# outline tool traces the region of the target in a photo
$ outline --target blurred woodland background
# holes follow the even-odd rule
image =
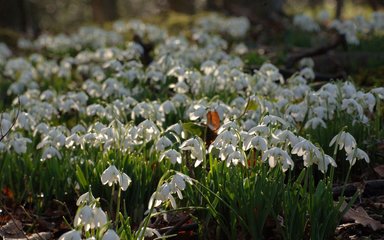
[[[315,11],[326,6],[338,18],[343,17],[345,6],[349,4],[354,7],[360,6],[374,10],[377,10],[384,7],[384,0],[235,0],[237,1],[229,0],[68,0],[62,1],[40,0],[0,0],[0,39],[5,36],[22,34],[25,36],[34,37],[44,32],[69,32],[80,25],[89,24],[100,24],[122,18],[148,18],[155,15],[167,15],[170,11],[186,14],[193,14],[206,11],[213,11],[220,12],[227,15],[242,16],[248,17],[252,22],[267,21],[278,21],[282,18],[290,16],[290,14],[302,11]]]

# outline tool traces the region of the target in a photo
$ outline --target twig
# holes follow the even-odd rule
[[[20,206],[21,208],[24,212],[33,222],[33,224],[37,223],[35,221],[35,217],[33,217],[28,213],[24,207],[25,206]],[[44,240],[46,239],[42,237],[39,232],[34,233],[38,236],[37,237],[43,240]]]
[[[287,58],[285,62],[285,66],[289,69],[293,67],[296,62],[303,58],[310,57],[312,57],[324,54],[330,51],[331,50],[336,48],[341,45],[346,46],[346,41],[344,36],[339,34],[334,42],[330,43],[331,44],[326,45],[316,48],[300,53],[291,56]]]
[[[178,228],[179,231],[187,231],[196,230],[198,228],[198,224],[196,223],[190,223],[192,224],[187,224],[183,225]],[[160,234],[164,233],[168,230],[173,228],[173,226],[169,226],[171,227],[166,227],[159,229],[158,230]]]
[[[184,223],[186,223],[191,217],[192,216],[188,215],[183,218],[174,226],[167,231],[166,230],[165,235],[170,235],[176,233]]]
[[[381,179],[377,180],[371,180],[364,182],[362,196],[365,197],[376,196],[384,194],[384,179]],[[354,183],[346,184],[344,194],[346,196],[352,196],[355,192],[359,190],[359,186],[363,185],[361,184],[363,183],[358,182]],[[342,191],[343,186],[336,186],[338,187],[333,187],[333,194],[334,198],[336,198],[340,196]]]
[[[9,215],[13,223],[19,232],[21,232],[26,239],[29,240],[28,236],[26,235],[22,229],[20,229],[20,228],[16,222],[16,220],[11,213],[7,210],[6,206],[3,205],[2,201],[0,201],[1,202],[1,206],[4,211],[5,211],[7,215]]]
[[[19,114],[21,110],[21,106],[20,99],[18,96],[18,110],[15,117],[12,122],[11,126],[10,127],[3,136],[1,125],[1,122],[0,123],[0,134],[1,134],[0,138],[0,142],[9,134],[11,130],[15,125],[18,118]],[[0,115],[1,116],[0,121],[1,121],[2,117],[2,115]]]
[[[340,79],[344,79],[347,77],[343,74],[340,74],[334,75],[316,72],[315,73],[315,81],[320,83],[323,82],[325,83],[332,80]],[[283,76],[286,79],[290,77],[294,74],[298,72],[297,70],[284,68],[279,68],[279,71]],[[249,66],[249,68],[245,70],[250,73],[253,72],[255,70],[261,68],[257,66]]]

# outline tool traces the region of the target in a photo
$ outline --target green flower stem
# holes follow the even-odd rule
[[[115,223],[114,223],[117,228],[117,224],[119,219],[120,208],[121,192],[121,188],[119,187],[117,199],[117,204],[115,216]]]
[[[110,214],[114,213],[113,212],[113,204],[114,196],[115,188],[115,184],[112,184],[112,190],[111,195],[110,208],[109,206],[110,210]]]
[[[350,165],[345,179],[343,187],[341,192],[341,196],[345,195],[344,194],[345,189],[347,184],[347,182],[349,178],[350,173],[352,168],[352,165]]]
[[[217,194],[211,190],[207,187],[202,184],[198,181],[194,179],[191,180],[196,183],[212,194],[216,197],[225,205],[235,213],[235,214],[244,225],[247,229],[248,232],[249,230],[248,225],[246,224],[244,219],[237,213],[237,211],[226,202]]]

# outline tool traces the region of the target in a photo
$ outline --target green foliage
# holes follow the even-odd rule
[[[249,66],[260,66],[268,60],[266,57],[256,52],[247,52],[243,57],[245,63]]]

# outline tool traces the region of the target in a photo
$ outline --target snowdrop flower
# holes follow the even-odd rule
[[[282,75],[279,73],[279,69],[275,66],[273,64],[267,63],[265,63],[260,67],[259,72],[263,74],[267,77],[268,80],[274,81],[278,81],[283,84],[284,83],[284,79]]]
[[[65,144],[66,148],[72,148],[73,146],[73,149],[75,145],[83,145],[84,143],[84,139],[79,136],[79,135],[75,133],[73,134],[72,135],[67,137],[65,141]]]
[[[177,100],[175,101],[179,103],[178,105],[185,101],[184,100],[182,96],[184,96],[181,94],[185,94],[189,92],[190,86],[183,80],[185,79],[180,79],[182,80],[177,80],[179,81],[175,84],[171,84],[170,87],[170,88],[174,89],[175,92],[182,95],[175,95],[173,99],[172,97],[172,101]]]
[[[254,148],[260,151],[266,151],[267,149],[267,140],[264,138],[260,136],[256,136],[248,135],[250,136],[246,137],[243,143],[243,149],[246,151],[250,149],[250,148]]]
[[[244,121],[243,125],[243,129],[246,131],[248,131],[257,125],[257,124],[254,120],[250,119],[246,119],[248,120]]]
[[[225,131],[231,130],[235,130],[237,132],[241,131],[240,130],[240,129],[236,122],[230,121],[227,122],[220,126],[221,127],[217,130],[218,134],[220,134]],[[236,132],[232,132],[234,133]],[[220,116],[220,113],[219,114]]]
[[[42,156],[40,160],[43,161],[47,160],[45,159],[50,159],[54,157],[56,157],[60,159],[62,158],[61,154],[60,153],[55,147],[51,146],[50,146],[46,148],[45,149],[43,152]]]
[[[166,101],[162,103],[159,110],[164,113],[167,114],[172,113],[170,112],[176,113],[176,109],[174,103],[172,101],[168,100],[166,100]]]
[[[358,118],[362,118],[364,114],[362,106],[354,99],[343,99],[342,102],[341,109],[344,110],[349,114],[357,114],[357,116]]]
[[[241,163],[244,167],[245,165],[245,161],[246,157],[244,153],[244,152],[237,150],[228,155],[226,162],[226,166],[229,167],[232,162],[235,166],[239,163]]]
[[[111,165],[102,173],[101,178],[102,184],[104,185],[109,184],[107,185],[111,186],[114,184],[119,183],[120,186],[123,191],[125,191],[128,187],[132,181],[131,182],[131,178],[127,175],[128,174],[122,173],[113,165]]]
[[[35,120],[33,116],[31,116],[31,114],[24,112],[20,112],[16,121],[16,126],[17,126],[26,130],[30,130],[32,127],[36,125],[35,122]]]
[[[343,97],[347,99],[348,98],[352,98],[356,93],[356,89],[354,85],[350,82],[345,82],[343,86],[342,87],[342,91]]]
[[[372,112],[373,112],[374,107],[376,103],[376,100],[373,94],[371,93],[364,93],[360,91],[358,91],[356,95],[356,100],[363,106],[368,107],[369,111]]]
[[[294,166],[294,164],[291,158],[286,151],[282,150],[283,149],[276,147],[274,147],[264,152],[262,157],[262,161],[265,162],[268,158],[269,165],[272,169],[273,168],[278,164],[276,163],[281,162],[282,164],[282,168],[284,172],[288,170],[289,166],[290,166],[292,170]]]
[[[298,27],[305,31],[312,32],[316,32],[320,30],[320,27],[313,19],[306,15],[302,14],[298,15],[295,15],[293,20],[293,24]]]
[[[301,76],[308,80],[314,80],[315,78],[315,74],[312,68],[307,67],[303,69],[300,72],[300,76]]]
[[[309,119],[304,126],[305,129],[308,129],[310,126],[312,129],[316,129],[319,125],[320,126],[324,128],[326,128],[327,127],[325,122],[320,118],[316,117]]]
[[[346,160],[350,162],[350,166],[353,166],[356,162],[356,160],[364,159],[368,164],[370,161],[369,157],[368,157],[367,153],[362,150],[358,148],[355,148],[357,149],[353,149],[351,152],[347,152],[347,156]]]
[[[82,132],[80,133],[84,133],[86,132],[86,128],[82,125],[80,124],[79,124],[75,125],[75,126],[71,128],[71,134],[77,133]]]
[[[78,199],[76,203],[77,206],[79,206],[84,203],[89,204],[95,200],[95,199],[91,192],[89,191],[81,195]]]
[[[183,199],[183,195],[182,195],[181,191],[185,189],[186,185],[186,182],[190,183],[192,185],[193,183],[191,179],[187,175],[180,173],[176,173],[172,178],[169,184],[171,188],[171,192],[176,192],[179,198],[179,199]]]
[[[144,141],[146,143],[154,139],[160,134],[160,130],[158,128],[155,123],[154,123],[150,120],[144,120],[144,121],[140,123],[137,127],[137,132],[138,136],[142,138]]]
[[[176,93],[171,99],[172,102],[174,102],[175,106],[179,107],[180,106],[185,106],[189,101],[189,97],[183,93]]]
[[[272,143],[276,144],[283,143],[289,146],[289,145],[294,146],[299,142],[299,138],[292,132],[289,130],[276,130],[272,135]]]
[[[80,232],[76,230],[72,230],[68,232],[67,232],[60,236],[59,240],[82,240],[81,236],[81,232]]]
[[[233,145],[236,146],[238,142],[239,141],[238,136],[233,130],[225,130],[219,134],[210,146],[208,150],[208,152],[211,152],[212,148],[214,147],[218,149],[220,149],[224,148],[229,145]]]
[[[305,167],[308,167],[315,163],[315,164],[318,163],[318,159],[322,156],[320,150],[309,141],[305,139],[303,139],[295,145],[292,150],[291,153],[303,157]]]
[[[80,209],[77,213],[74,220],[74,226],[76,227],[82,224],[87,225],[85,228],[85,229],[87,232],[90,228],[90,224],[92,217],[92,209],[90,206],[86,205]]]
[[[263,117],[262,121],[261,121],[263,125],[275,124],[280,123],[282,126],[287,127],[289,124],[283,119],[277,116],[273,115],[267,115]]]
[[[294,95],[295,99],[301,99],[305,97],[309,92],[310,91],[310,87],[307,85],[300,85],[296,87],[293,90]]]
[[[198,104],[194,104],[196,105],[191,106],[187,111],[189,119],[193,121],[194,121],[200,118],[200,119],[204,117],[207,111],[205,106]]]
[[[155,236],[156,234],[157,238],[161,238],[161,234],[155,229],[147,227],[144,230],[142,227],[139,231],[140,234],[139,235],[138,239],[142,239],[143,235],[145,236],[143,237],[147,237],[151,238]]]
[[[307,80],[303,77],[299,75],[297,75],[288,79],[288,82],[293,85],[298,85],[298,86],[302,85],[306,85],[307,84]],[[289,98],[292,98],[294,94],[293,94],[292,90],[290,90],[290,94]],[[283,89],[284,93],[286,90],[284,91]],[[286,95],[285,97],[287,97]]]
[[[149,201],[148,208],[149,211],[152,207],[157,207],[161,205],[161,203],[165,202],[168,200],[170,201],[172,208],[176,209],[177,207],[176,202],[174,198],[171,193],[171,185],[168,183],[163,183],[165,184],[161,185],[157,191],[153,193]]]
[[[203,161],[204,157],[202,145],[198,139],[196,138],[190,138],[182,143],[180,147],[180,150],[185,151],[190,151],[191,153],[190,155],[192,159],[196,159],[196,161],[194,165],[196,167],[200,165]]]
[[[215,61],[209,60],[204,62],[203,62],[200,67],[200,69],[205,75],[209,75],[213,73],[216,69],[217,67],[217,63]]]
[[[104,235],[103,234],[102,240],[120,240],[120,238],[114,230],[109,229]]]
[[[230,145],[226,145],[226,146],[219,149],[220,150],[219,153],[219,158],[223,161],[225,161],[231,153],[235,152],[236,148],[234,145],[228,144]]]
[[[334,136],[329,145],[330,147],[334,145],[335,144],[339,146],[339,150],[341,150],[343,147],[345,150],[348,154],[352,152],[356,147],[356,140],[350,133],[343,131],[341,132],[335,136]]]
[[[0,124],[0,137],[1,137],[7,133],[11,128],[12,126],[12,122],[10,120],[3,118],[2,117]]]
[[[322,106],[319,106],[312,108],[312,111],[315,116],[316,117],[322,119],[327,119],[327,108],[326,108]]]
[[[307,104],[303,103],[299,103],[301,104],[293,104],[289,106],[286,110],[286,115],[291,115],[293,119],[297,122],[303,122],[305,118],[307,111],[308,107]]]
[[[184,199],[183,198],[181,191],[185,189],[186,185],[186,181],[187,182],[192,185],[193,184],[192,179],[188,176],[184,174],[177,172],[172,178],[170,182],[169,183],[167,182],[162,185],[158,188],[156,192],[153,193],[150,199],[148,204],[148,208],[147,212],[154,207],[157,207],[161,205],[161,203],[165,202],[169,200],[171,204],[172,208],[176,209],[177,207],[175,199],[172,195],[173,193],[177,193],[177,194],[180,199]]]
[[[27,149],[27,143],[32,143],[32,140],[28,138],[20,137],[16,137],[18,138],[14,138],[11,142],[11,144],[15,152],[18,154],[26,153]]]
[[[327,154],[323,154],[323,156],[318,159],[320,161],[316,164],[318,165],[318,169],[323,173],[326,173],[328,168],[328,165],[331,164],[331,166],[336,167],[337,167],[337,165],[334,159],[328,155]]]
[[[175,150],[173,149],[169,149],[160,155],[160,157],[159,161],[161,161],[165,158],[168,158],[171,162],[173,164],[177,163],[181,164],[182,160],[181,158],[181,154]]]
[[[184,132],[183,127],[181,123],[178,123],[174,124],[168,127],[165,131],[165,132],[169,132],[173,133],[172,132],[177,134],[177,136],[179,136],[184,139],[185,139],[186,135],[185,130]],[[179,137],[176,137],[178,140],[179,142]]]
[[[155,148],[156,150],[160,152],[164,151],[164,150],[172,145],[172,143],[170,139],[165,136],[163,136],[159,138],[156,143]]]
[[[105,108],[99,104],[91,104],[93,105],[89,105],[86,109],[86,114],[89,116],[93,116],[97,115],[97,116],[101,117],[105,116]]]
[[[270,128],[266,125],[263,124],[256,126],[250,129],[248,132],[250,135],[254,135],[267,136],[270,132]]]
[[[101,208],[94,206],[85,205],[85,206],[80,209],[77,213],[74,220],[74,227],[83,226],[85,231],[87,231],[91,229],[98,228],[104,226],[107,222],[107,217],[105,213]]]
[[[380,99],[384,100],[382,99],[384,99],[384,87],[377,87],[379,88],[375,88],[371,90],[372,93],[377,95],[379,98]]]
[[[152,105],[148,103],[144,102],[140,102],[132,109],[131,116],[132,119],[135,119],[141,116],[142,117],[146,119],[152,119],[155,114],[155,111]]]

